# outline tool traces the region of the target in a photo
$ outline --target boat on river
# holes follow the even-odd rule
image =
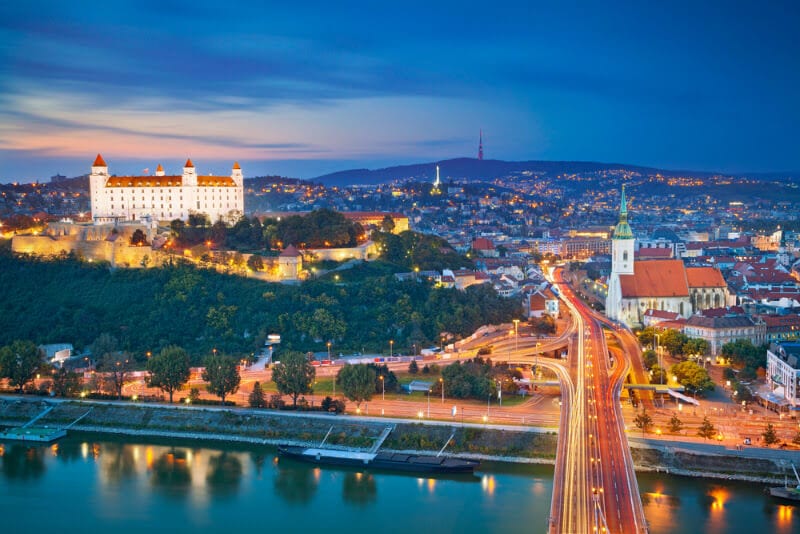
[[[439,452],[435,455],[382,452],[377,451],[390,433],[394,430],[394,426],[387,426],[376,440],[372,447],[369,451],[346,449],[325,448],[324,445],[333,428],[332,426],[318,447],[291,445],[278,445],[278,451],[282,456],[315,464],[378,469],[408,472],[448,474],[472,473],[481,463],[476,460],[466,459],[442,455],[454,436],[454,432]]]
[[[798,483],[796,487],[790,487],[787,480],[783,487],[769,487],[765,489],[766,493],[774,497],[785,500],[800,502],[800,478],[794,464],[790,464],[793,470]]]
[[[283,456],[316,464],[355,467],[365,467],[383,470],[391,470],[408,472],[449,474],[458,473],[471,473],[480,465],[480,461],[454,457],[384,452],[375,453],[345,450],[331,449],[286,445],[278,446],[279,453]]]

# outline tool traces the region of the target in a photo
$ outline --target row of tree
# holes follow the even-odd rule
[[[17,338],[28,339],[37,344],[69,342],[82,351],[105,331],[119,340],[119,349],[140,362],[147,351],[155,353],[172,344],[186,348],[194,365],[214,348],[238,358],[249,356],[263,346],[268,334],[280,333],[283,348],[302,352],[324,350],[330,341],[338,352],[386,351],[390,339],[398,351],[436,343],[442,330],[465,337],[484,324],[507,322],[521,312],[518,300],[500,298],[492,288],[480,284],[463,291],[441,288],[415,281],[399,281],[392,274],[368,275],[351,283],[338,283],[334,280],[311,280],[295,287],[224,275],[211,270],[183,264],[150,269],[109,269],[107,265],[90,264],[68,257],[58,260],[13,257],[10,253],[0,254],[0,302],[4,302],[4,313],[0,315],[0,346]]]
[[[293,215],[279,219],[275,218],[241,217],[231,226],[221,220],[212,223],[205,214],[192,214],[187,222],[177,219],[170,224],[173,243],[179,248],[189,248],[201,244],[208,243],[215,248],[244,251],[279,251],[291,244],[303,248],[353,247],[366,239],[365,229],[358,223],[350,221],[340,213],[327,209],[319,209],[306,214]]]

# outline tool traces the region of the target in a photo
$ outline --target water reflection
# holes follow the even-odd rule
[[[307,466],[289,462],[277,462],[277,471],[274,482],[274,487],[277,495],[290,504],[304,504],[310,502],[317,490],[319,480],[315,478],[312,470]]]
[[[377,487],[376,482],[372,474],[366,473],[357,472],[353,473],[345,473],[343,484],[343,498],[346,503],[352,504],[358,506],[365,506],[376,501],[377,495]]]
[[[46,469],[44,456],[46,449],[38,446],[30,446],[18,443],[4,445],[0,457],[0,471],[6,478],[24,480],[40,478],[45,474]]]
[[[168,490],[173,495],[181,495],[185,494],[185,489],[189,487],[192,481],[192,474],[189,468],[186,457],[186,451],[174,448],[162,453],[152,464],[150,481],[154,487]]]
[[[101,450],[100,460],[105,478],[107,482],[117,483],[124,479],[132,478],[136,473],[136,461],[134,457],[133,450],[131,446],[118,443],[108,443]]]
[[[233,454],[226,452],[222,452],[221,454],[210,457],[208,464],[208,471],[206,477],[206,481],[209,487],[216,496],[226,496],[234,494],[238,490],[243,471],[242,464],[238,457]]]

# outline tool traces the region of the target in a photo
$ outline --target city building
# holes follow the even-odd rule
[[[627,219],[627,208],[624,185],[622,189],[619,220],[612,237],[612,267],[608,283],[608,292],[606,300],[606,313],[608,317],[631,326],[643,325],[644,315],[648,309],[673,312],[687,319],[695,312],[711,308],[718,308],[728,304],[729,296],[727,285],[719,270],[713,267],[686,267],[682,260],[667,259],[635,261],[635,239]]]
[[[767,364],[766,381],[769,391],[766,395],[761,395],[764,399],[779,406],[789,405],[793,409],[797,409],[800,402],[798,395],[800,391],[800,343],[782,343],[771,345],[767,353]]]
[[[213,223],[220,219],[233,222],[244,213],[243,176],[239,163],[234,163],[231,176],[198,175],[195,167],[190,158],[185,162],[182,175],[166,175],[163,167],[159,164],[154,175],[134,176],[112,176],[104,159],[99,153],[91,168],[90,185],[91,213],[95,224],[123,221],[170,221],[176,219],[188,220],[190,214],[206,214]]]
[[[766,326],[764,322],[744,315],[724,316],[714,316],[710,317],[696,314],[688,318],[682,332],[690,338],[705,340],[709,345],[709,352],[712,357],[720,354],[723,345],[741,339],[749,340],[756,346],[762,345],[766,339]]]

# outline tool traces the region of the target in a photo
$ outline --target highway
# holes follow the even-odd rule
[[[566,365],[550,361],[546,367],[556,370],[562,385],[562,416],[556,462],[555,480],[548,531],[555,533],[583,533],[604,532],[623,533],[648,532],[625,431],[619,399],[622,385],[632,365],[625,351],[611,364],[608,357],[605,334],[596,315],[576,298],[568,286],[560,283],[558,287],[562,298],[572,314],[576,332],[570,344]],[[556,283],[560,282],[560,272],[556,271]],[[625,349],[627,339],[620,340]]]

